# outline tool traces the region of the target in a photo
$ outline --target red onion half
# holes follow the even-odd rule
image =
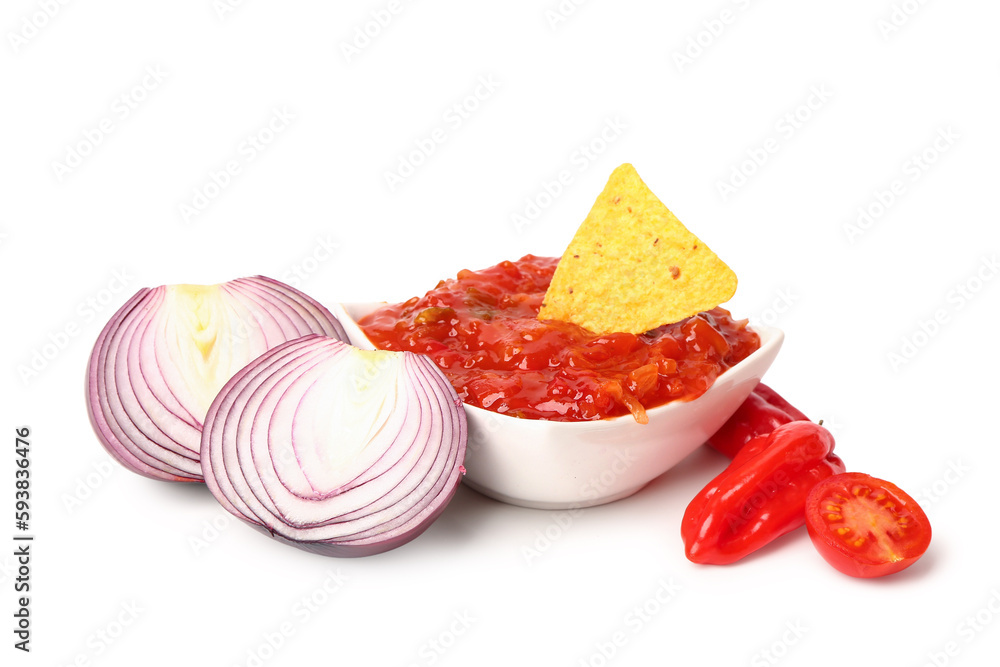
[[[212,493],[228,511],[274,538],[312,552],[333,556],[363,556],[390,550],[415,538],[439,515],[454,494],[464,472],[467,426],[462,402],[440,369],[427,357],[408,352],[362,350],[324,336],[307,336],[271,349],[235,375],[221,391],[209,409],[202,438],[201,456],[205,479]]]
[[[265,351],[287,341],[315,333],[347,339],[342,326],[327,309],[297,289],[259,275],[210,286],[174,285],[140,289],[110,320],[98,338],[90,358],[88,376],[88,408],[92,424],[102,444],[122,465],[140,474],[164,481],[203,481],[199,454],[203,421],[216,394],[235,373]]]

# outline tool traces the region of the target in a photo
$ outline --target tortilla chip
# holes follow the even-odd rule
[[[572,322],[598,334],[617,332],[642,333],[662,325],[676,322],[724,303],[734,295],[737,284],[736,275],[724,262],[682,224],[648,188],[630,164],[623,164],[615,170],[559,262],[537,318]]]

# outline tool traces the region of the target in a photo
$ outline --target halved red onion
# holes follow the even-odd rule
[[[428,357],[412,353],[359,349],[324,336],[306,336],[271,349],[239,372],[222,389],[208,411],[202,438],[201,458],[207,487],[228,511],[273,538],[316,553],[335,556],[363,556],[386,551],[406,543],[424,531],[452,498],[464,472],[467,429],[464,405],[443,373]]]
[[[296,289],[272,279],[257,275],[211,286],[174,285],[140,289],[109,321],[97,340],[90,358],[88,376],[88,407],[91,421],[102,444],[122,465],[144,476],[171,481],[203,481],[199,455],[202,425],[210,404],[224,384],[239,370],[268,349],[310,333],[348,339],[339,322],[325,307]]]

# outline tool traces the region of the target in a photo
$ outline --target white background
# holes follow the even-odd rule
[[[423,665],[868,664],[986,665],[1000,650],[1000,573],[996,568],[997,370],[997,163],[1000,6],[984,0],[810,3],[782,0],[697,3],[590,0],[560,17],[557,2],[403,1],[385,27],[388,0],[372,2],[68,2],[5,1],[0,52],[0,259],[4,321],[2,539],[13,537],[13,430],[31,426],[33,479],[32,653],[13,650],[13,546],[0,548],[4,665],[256,665],[335,664]],[[111,464],[88,425],[82,391],[87,357],[104,321],[139,287],[170,283],[210,283],[258,273],[288,280],[323,301],[401,300],[431,288],[438,279],[530,253],[560,255],[614,167],[630,161],[660,198],[735,269],[741,281],[731,311],[784,328],[787,342],[766,380],[812,417],[827,419],[849,468],[890,479],[920,498],[935,528],[931,549],[914,568],[881,581],[851,580],[825,565],[802,530],[735,566],[695,566],[684,559],[678,524],[688,500],[724,465],[722,456],[702,450],[631,498],[571,516],[498,504],[465,488],[426,534],[396,551],[361,560],[330,560],[284,546],[230,520],[204,488],[148,481]],[[385,178],[432,136],[445,139],[392,189]],[[563,169],[572,181],[553,198],[539,197]],[[228,161],[240,169],[223,188],[212,185]],[[625,641],[608,660],[600,652],[619,631]],[[874,212],[863,228],[857,225],[859,207]],[[678,590],[663,604],[662,582]],[[251,151],[250,136],[270,142]]]

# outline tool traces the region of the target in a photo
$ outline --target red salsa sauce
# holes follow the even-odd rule
[[[597,335],[573,323],[536,318],[559,259],[528,255],[515,262],[506,261],[481,271],[462,270],[455,279],[443,280],[424,296],[384,307],[361,319],[359,325],[376,347],[388,350],[406,350],[430,356],[441,368],[465,403],[515,417],[564,421],[584,421],[631,414],[640,422],[646,422],[645,410],[674,400],[691,400],[703,394],[720,374],[760,348],[759,336],[747,328],[747,320],[736,320],[721,306],[673,324],[661,326],[643,334],[616,333]]]

